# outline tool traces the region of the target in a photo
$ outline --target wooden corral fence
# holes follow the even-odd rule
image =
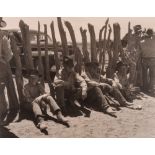
[[[109,19],[107,19],[104,26],[100,30],[99,35],[95,33],[95,29],[92,24],[88,24],[88,30],[84,29],[80,26],[79,33],[81,33],[82,47],[82,51],[78,46],[76,39],[75,32],[74,34],[74,29],[69,21],[65,21],[64,24],[59,16],[57,20],[58,27],[61,40],[61,44],[63,49],[62,56],[68,56],[70,55],[68,47],[67,36],[65,29],[68,31],[71,38],[72,44],[72,48],[73,50],[72,55],[76,65],[76,71],[81,74],[82,66],[84,63],[91,62],[98,62],[101,68],[100,74],[106,72],[107,77],[112,77],[116,66],[116,63],[119,57],[121,49],[120,30],[120,26],[117,22],[113,24],[113,29],[114,39],[112,43],[111,38],[112,29],[109,24]],[[7,94],[8,96],[11,114],[13,113],[15,114],[10,116],[10,122],[12,121],[20,110],[19,106],[22,106],[23,101],[24,97],[22,91],[24,82],[23,81],[22,68],[22,64],[20,56],[20,50],[17,46],[14,35],[10,35],[11,47],[14,56],[16,67],[15,76],[15,80],[13,83],[13,77],[11,72],[11,68],[9,63],[7,63],[8,74],[9,84],[7,84]],[[44,81],[45,73],[47,78],[47,82],[49,86],[51,94],[54,96],[54,89],[52,83],[53,82],[50,76],[49,57],[48,40],[47,33],[48,35],[47,29],[47,25],[44,25],[45,45],[45,69],[43,66],[40,43],[40,24],[38,21],[37,47],[38,51],[38,70],[41,77],[41,82],[44,86]],[[30,36],[29,26],[21,20],[19,24],[22,36],[22,44],[24,51],[24,58],[26,63],[26,67],[27,73],[34,68],[32,53],[31,49]],[[58,43],[55,36],[54,22],[52,21],[50,26],[53,43],[54,55],[55,59],[56,71],[56,75],[60,69],[61,65],[58,54]],[[105,70],[105,57],[106,53],[108,55],[108,59],[107,70]],[[90,51],[88,51],[88,45],[87,36],[90,35]],[[17,91],[15,91],[15,84],[17,87]],[[98,44],[96,43],[99,38]]]

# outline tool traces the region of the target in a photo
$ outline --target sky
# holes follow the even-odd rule
[[[46,24],[47,24],[48,29],[48,33],[51,37],[50,24],[53,20],[55,25],[55,29],[56,37],[57,41],[60,41],[60,37],[57,24],[57,20],[56,17],[3,17],[3,18],[7,23],[7,25],[5,29],[10,29],[15,28],[19,29],[19,21],[22,19],[25,23],[29,25],[30,29],[34,29],[37,30],[37,25],[39,20],[41,24],[41,29],[43,32],[43,25]],[[88,24],[89,23],[93,24],[95,29],[96,37],[97,40],[99,37],[99,32],[102,27],[104,24],[107,18],[108,17],[62,17],[62,21],[67,21],[71,22],[72,25],[75,33],[77,42],[81,42],[81,36],[79,28],[81,27],[86,29],[88,30]],[[121,30],[121,37],[122,37],[127,33],[128,25],[129,20],[131,23],[131,27],[132,27],[137,24],[141,24],[143,28],[153,28],[155,31],[155,17],[111,17],[110,16],[109,21],[112,27],[112,24],[117,22],[120,24]],[[69,33],[65,26],[64,26],[67,36],[67,40],[70,41],[71,41]],[[88,42],[89,40],[89,31],[88,31],[87,32]]]

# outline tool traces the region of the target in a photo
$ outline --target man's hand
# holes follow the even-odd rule
[[[54,85],[55,87],[64,86],[64,81],[62,80],[56,80],[54,83]]]

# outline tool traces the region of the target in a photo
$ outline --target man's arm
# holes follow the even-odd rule
[[[76,79],[80,84],[80,86],[82,90],[82,97],[84,100],[87,96],[87,85],[85,80],[83,80],[85,79],[81,77],[83,76],[80,76],[77,72],[76,75],[75,74],[76,78]]]
[[[9,39],[5,36],[4,35],[2,42],[2,52],[6,61],[8,62],[12,59],[13,55],[10,44],[10,40],[7,40]]]
[[[89,88],[90,87],[99,86],[99,83],[95,81],[90,79],[86,73],[82,73],[82,77],[86,82]]]
[[[25,102],[32,103],[33,101],[34,100],[29,91],[29,89],[27,85],[25,85],[23,89],[23,91]]]
[[[71,86],[70,82],[66,81],[65,80],[64,76],[63,73],[64,75],[63,70],[60,70],[57,74],[54,79],[54,84],[56,87],[61,86],[63,86],[67,88],[70,88]]]

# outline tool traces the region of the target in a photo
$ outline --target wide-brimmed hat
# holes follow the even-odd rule
[[[134,31],[142,31],[142,29],[141,25],[136,25],[132,28],[134,28]]]
[[[35,78],[40,77],[41,77],[41,76],[37,70],[30,70],[29,73],[29,77]]]
[[[6,23],[3,19],[4,18],[0,17],[0,27],[6,27],[7,24]]]
[[[148,28],[146,32],[148,35],[152,36],[153,34],[153,29],[149,28]]]

